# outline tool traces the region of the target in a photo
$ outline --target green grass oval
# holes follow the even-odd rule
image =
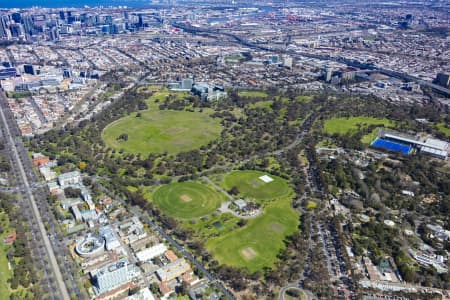
[[[235,186],[237,187],[241,196],[253,199],[257,202],[261,202],[289,195],[292,191],[286,181],[281,178],[263,172],[246,170],[244,171],[234,171],[226,175],[223,180],[222,185],[228,190]],[[270,176],[274,181],[267,183],[258,178],[264,175]]]
[[[220,119],[212,118],[206,113],[167,110],[161,111],[148,110],[141,112],[141,117],[136,117],[136,113],[120,119],[108,125],[102,132],[102,137],[107,146],[117,149],[122,149],[128,153],[140,153],[145,155],[151,153],[162,153],[166,151],[170,154],[176,154],[180,152],[196,149],[219,137],[222,129],[220,123]],[[116,138],[125,133],[129,136],[127,141],[120,141]]]
[[[177,218],[186,219],[197,218],[214,212],[220,205],[223,199],[222,195],[203,184],[189,180],[188,182],[174,183],[162,186],[155,191],[152,196],[153,202],[167,215]]]
[[[297,211],[291,207],[291,200],[294,192],[287,182],[282,178],[265,173],[256,171],[235,171],[225,175],[222,185],[228,189],[235,185],[240,191],[241,196],[253,198],[257,202],[266,202],[263,213],[256,218],[248,220],[246,225],[233,231],[221,236],[211,238],[206,241],[206,246],[208,250],[220,264],[224,264],[239,268],[243,268],[247,270],[251,273],[264,270],[264,268],[272,268],[278,260],[277,255],[285,246],[284,242],[285,238],[298,230],[299,220],[299,215]],[[264,175],[267,175],[274,179],[271,183],[265,183],[258,178]],[[261,183],[254,181],[256,180],[261,181]]]

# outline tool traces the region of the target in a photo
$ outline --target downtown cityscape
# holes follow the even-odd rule
[[[450,299],[449,255],[450,247],[450,2],[445,0],[421,1],[278,1],[218,0],[42,1],[22,0],[0,4],[0,271],[0,299],[116,299],[139,300],[168,299],[216,300],[235,299],[362,299],[367,300]]]

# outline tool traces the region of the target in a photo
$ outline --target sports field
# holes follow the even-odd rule
[[[198,148],[219,137],[222,129],[219,119],[214,119],[205,113],[181,111],[160,110],[149,110],[141,112],[141,117],[136,117],[136,113],[120,119],[107,126],[102,133],[102,137],[107,146],[117,149],[123,149],[128,153],[140,153],[146,155],[150,153],[161,153],[166,151],[170,154],[173,154]],[[119,136],[124,133],[128,135],[128,141],[118,140]]]
[[[285,237],[295,232],[299,224],[299,215],[291,206],[292,190],[284,180],[275,176],[268,174],[274,181],[265,183],[258,178],[266,173],[251,171],[235,171],[227,175],[224,179],[223,185],[226,189],[229,184],[236,185],[240,190],[242,195],[247,195],[254,198],[258,202],[263,202],[267,200],[272,200],[265,206],[262,214],[254,219],[250,219],[244,227],[237,229],[215,238],[210,238],[206,243],[207,248],[219,263],[246,269],[250,272],[262,271],[266,267],[273,267],[277,259],[277,255],[284,246],[284,242]],[[261,181],[261,184],[256,184],[254,180]]]
[[[324,130],[329,134],[334,134],[336,133],[342,135],[349,133],[352,134],[356,133],[358,130],[358,125],[362,128],[372,125],[382,125],[386,127],[391,127],[395,126],[394,122],[387,119],[380,119],[369,117],[353,117],[347,118],[341,117],[343,118],[334,118],[326,120],[324,124]]]
[[[298,214],[290,207],[290,198],[286,198],[269,204],[262,215],[254,219],[249,220],[246,226],[219,237],[210,239],[205,243],[208,249],[220,263],[246,269],[250,272],[262,271],[264,267],[273,267],[277,259],[277,255],[284,246],[284,238],[296,231],[299,224]]]
[[[268,174],[274,181],[267,183],[258,178],[267,174],[262,172],[245,170],[247,171],[234,171],[226,175],[223,180],[222,184],[226,190],[230,190],[234,185],[239,189],[240,197],[253,199],[260,204],[266,200],[272,200],[281,197],[288,196],[292,191],[288,184],[281,178]]]
[[[210,188],[206,185],[195,181],[187,181],[189,182],[173,183],[165,185],[157,189],[152,195],[153,202],[166,214],[172,217],[183,219],[188,219],[200,217],[214,212],[220,205],[225,196]]]

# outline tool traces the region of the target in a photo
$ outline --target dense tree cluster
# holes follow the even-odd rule
[[[13,271],[13,276],[8,281],[10,285],[11,289],[16,289],[20,286],[27,288],[32,287],[32,289],[35,294],[35,299],[41,299],[38,283],[38,278],[34,267],[30,249],[27,242],[27,233],[28,231],[26,223],[23,222],[18,213],[18,210],[11,198],[8,195],[0,194],[0,210],[8,215],[10,221],[10,225],[16,232],[17,237],[12,248],[8,251],[7,256],[8,260],[11,264]],[[19,299],[16,297],[19,297],[17,293],[13,293],[10,299]]]

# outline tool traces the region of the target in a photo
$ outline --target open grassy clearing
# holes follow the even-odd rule
[[[225,189],[229,190],[236,185],[238,189],[241,197],[255,200],[255,202],[262,203],[267,200],[271,200],[282,197],[288,196],[292,191],[288,184],[283,179],[276,176],[269,175],[274,181],[267,183],[258,178],[261,176],[266,175],[266,173],[257,171],[233,171],[225,176],[222,183]]]
[[[149,110],[141,112],[141,117],[136,117],[136,113],[118,120],[107,126],[102,133],[102,138],[108,146],[117,149],[124,149],[125,152],[132,153],[140,153],[144,155],[151,153],[162,153],[166,151],[170,154],[173,154],[198,148],[219,137],[222,128],[220,124],[220,120],[211,118],[206,113],[202,113],[181,111],[152,111]],[[117,140],[121,134],[128,134],[128,140]]]
[[[7,253],[11,247],[3,243],[3,238],[8,235],[11,231],[9,227],[9,221],[8,216],[4,213],[0,213],[0,223],[3,229],[4,229],[4,233],[0,235],[0,277],[1,275],[0,282],[0,299],[9,299],[11,293],[11,289],[9,284],[8,279],[12,277],[12,271],[8,269],[8,264]]]
[[[261,271],[266,267],[273,267],[277,260],[277,255],[284,246],[285,237],[295,232],[299,224],[299,215],[291,206],[293,191],[283,179],[266,173],[255,171],[233,171],[223,177],[222,184],[224,188],[229,189],[234,186],[238,187],[240,193],[238,197],[250,198],[257,202],[265,205],[263,213],[254,219],[248,220],[246,225],[241,228],[234,226],[234,219],[228,220],[228,225],[233,229],[208,237],[206,244],[207,248],[220,263],[246,269],[251,273]],[[274,181],[266,183],[258,177],[268,175]]]
[[[149,107],[149,109],[153,108],[157,108],[160,104],[164,102],[165,99],[169,97],[175,100],[182,100],[191,95],[190,94],[189,92],[177,92],[171,91],[166,88],[164,88],[159,91],[155,92],[152,96],[147,99],[147,103]]]
[[[238,92],[238,94],[240,97],[244,97],[261,98],[266,98],[269,96],[266,92],[262,91],[256,91],[251,90],[247,91],[242,91]]]
[[[394,127],[395,123],[387,119],[380,119],[369,117],[353,117],[347,118],[341,117],[339,118],[334,118],[326,120],[324,124],[324,130],[329,134],[338,134],[343,135],[348,133],[353,134],[359,130],[358,126],[362,128],[372,125],[382,125],[386,127]]]
[[[448,137],[450,137],[450,127],[446,127],[444,122],[437,124],[437,128]]]
[[[364,144],[371,144],[376,138],[381,127],[379,127],[374,129],[369,133],[365,135],[361,138],[361,142]]]
[[[306,207],[308,210],[312,210],[317,208],[318,207],[318,203],[313,201],[308,201]]]
[[[247,106],[250,108],[265,108],[269,110],[270,111],[272,111],[271,104],[272,106],[273,101],[268,100],[266,101],[261,101],[253,103],[251,103]]]
[[[285,237],[295,232],[299,224],[298,213],[292,209],[290,203],[291,197],[284,197],[267,205],[262,215],[254,219],[249,220],[246,226],[234,230],[224,235],[214,238],[210,238],[206,243],[207,249],[212,253],[219,263],[246,269],[251,273],[263,270],[264,267],[273,267],[277,260],[277,255],[280,250],[284,248],[284,242]]]
[[[173,183],[162,186],[155,191],[152,195],[153,202],[166,214],[175,218],[186,219],[197,218],[214,212],[225,198],[223,195],[210,188],[206,185],[195,181],[187,181],[189,182]]]
[[[296,96],[295,99],[296,100],[300,102],[302,102],[307,103],[312,101],[313,97],[314,96],[306,95],[298,95],[300,96]]]

